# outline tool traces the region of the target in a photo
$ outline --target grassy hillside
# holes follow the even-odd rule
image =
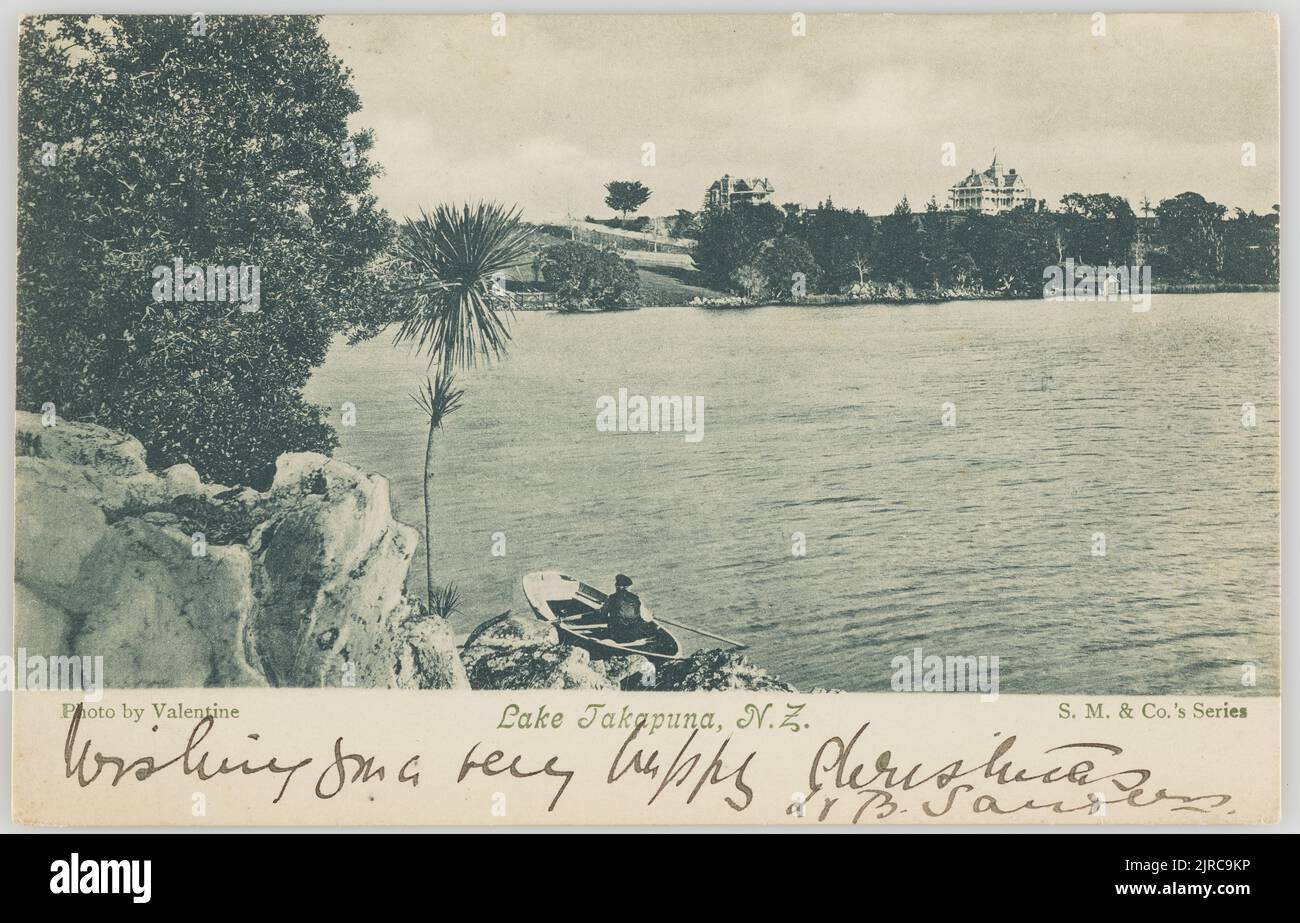
[[[641,283],[643,299],[649,305],[680,305],[688,302],[695,297],[714,298],[725,294],[703,286],[699,272],[691,268],[661,265],[657,265],[652,268],[644,265],[638,265],[638,273]]]
[[[663,262],[673,258],[667,254],[644,253],[627,249],[622,255],[636,263],[642,290],[642,299],[645,305],[682,305],[697,297],[710,298],[725,294],[704,286],[700,274],[694,269],[688,256],[679,255],[671,262]],[[568,242],[568,238],[550,229],[537,228],[532,242],[539,251],[560,243]],[[522,281],[531,280],[532,276],[530,267],[522,267],[510,275]]]

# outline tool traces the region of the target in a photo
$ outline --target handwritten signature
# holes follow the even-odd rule
[[[1163,787],[1150,794],[1146,791],[1153,774],[1150,769],[1136,767],[1101,769],[1098,764],[1122,756],[1123,748],[1105,742],[1074,742],[1048,748],[1042,753],[1059,762],[1046,768],[1032,769],[1019,765],[1009,756],[1018,741],[1014,734],[1001,740],[987,759],[973,765],[959,758],[933,769],[922,764],[901,765],[890,749],[881,750],[870,765],[854,753],[871,724],[867,721],[846,741],[840,736],[829,737],[817,750],[809,770],[807,799],[793,802],[786,812],[802,816],[805,805],[820,793],[823,799],[818,819],[824,821],[836,816],[835,808],[845,794],[862,799],[852,814],[853,824],[866,819],[882,820],[907,811],[899,795],[916,790],[923,796],[918,807],[929,818],[945,817],[961,803],[977,814],[1011,815],[1041,811],[1053,814],[1100,813],[1106,804],[1123,804],[1140,809],[1163,804],[1171,810],[1210,813],[1229,804],[1232,796],[1222,793],[1189,796],[1173,794]],[[1006,787],[1035,784],[1059,786],[1046,798],[1025,798],[1019,788],[1013,793]],[[1078,797],[1055,797],[1061,784],[1073,786]],[[996,794],[980,790],[991,786]]]

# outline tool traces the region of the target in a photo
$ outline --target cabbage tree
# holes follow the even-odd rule
[[[509,337],[508,319],[515,303],[504,282],[506,272],[526,262],[532,230],[523,224],[519,209],[481,202],[475,205],[439,205],[431,216],[422,210],[418,219],[406,219],[397,242],[397,255],[407,280],[402,287],[404,308],[394,342],[409,344],[427,355],[432,372],[415,398],[428,420],[423,486],[425,519],[426,599],[431,609],[439,591],[435,582],[432,537],[434,529],[432,499],[437,486],[435,470],[435,438],[447,416],[459,408],[463,392],[454,386],[455,371],[504,356]]]

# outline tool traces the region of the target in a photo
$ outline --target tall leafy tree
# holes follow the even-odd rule
[[[1098,194],[1069,193],[1061,199],[1061,220],[1066,239],[1067,255],[1089,265],[1126,265],[1132,252],[1137,232],[1137,218],[1128,202],[1122,197],[1104,193]]]
[[[999,245],[999,220],[995,216],[973,213],[958,217],[959,223],[955,232],[957,247],[969,260],[973,268],[973,277],[977,284],[986,291],[995,292],[1000,290],[1003,278]]]
[[[616,252],[571,241],[549,247],[541,255],[541,275],[551,285],[559,310],[567,311],[619,309],[633,307],[640,293],[640,280],[634,263],[619,256]]]
[[[670,235],[679,238],[692,238],[698,233],[699,223],[696,213],[686,209],[678,209],[670,223]]]
[[[807,244],[817,264],[825,275],[824,286],[831,291],[838,291],[855,282],[863,281],[863,271],[869,262],[875,239],[875,227],[872,219],[860,209],[853,210],[834,207],[829,198],[817,210],[799,211],[787,214],[787,233],[796,234]]]
[[[625,220],[630,213],[639,209],[648,199],[652,194],[651,190],[639,181],[620,181],[616,180],[608,182],[605,186],[607,193],[605,204],[613,210],[621,212]]]
[[[822,281],[822,271],[808,245],[800,238],[790,235],[785,235],[763,243],[750,266],[759,273],[763,281],[761,289],[762,296],[784,300],[818,292]],[[755,287],[746,277],[738,277],[738,281],[743,282],[752,295]],[[803,291],[796,295],[795,282],[797,277],[803,280]]]
[[[892,213],[881,220],[875,260],[872,270],[873,276],[879,281],[891,283],[903,283],[919,286],[926,282],[928,274],[921,248],[920,225],[905,195]]]
[[[1059,262],[1061,257],[1057,217],[1048,210],[1043,200],[1030,200],[1005,213],[996,216],[997,240],[995,260],[998,288],[1013,297],[1040,297],[1043,291],[1044,269]]]
[[[781,211],[769,203],[738,204],[727,210],[714,209],[702,213],[693,254],[694,264],[712,287],[721,290],[736,290],[735,274],[741,267],[751,263],[764,243],[781,235],[785,220]]]
[[[126,430],[142,440],[154,465],[191,462],[203,475],[224,482],[261,483],[281,451],[331,449],[336,439],[320,408],[304,403],[301,390],[339,328],[344,307],[368,282],[367,268],[387,244],[392,228],[368,190],[378,167],[368,159],[371,136],[348,130],[348,117],[361,108],[351,80],[310,17],[62,16],[24,19],[20,32],[18,224],[18,404],[32,409],[54,402],[61,415]],[[207,300],[154,300],[155,267],[173,267],[178,258],[186,265],[257,266],[260,278],[259,311]]]
[[[922,261],[928,287],[938,293],[953,284],[960,284],[964,281],[963,274],[968,271],[969,261],[962,260],[954,239],[951,214],[942,211],[934,197],[931,197],[919,219],[920,227],[920,244],[923,255]]]
[[[1229,282],[1255,284],[1270,284],[1278,282],[1279,256],[1278,214],[1260,215],[1237,208],[1234,220],[1224,221],[1224,243],[1223,278]]]
[[[1225,206],[1212,202],[1194,192],[1185,192],[1168,199],[1162,200],[1156,208],[1158,236],[1169,263],[1168,269],[1180,279],[1214,279],[1223,268],[1223,251]]]

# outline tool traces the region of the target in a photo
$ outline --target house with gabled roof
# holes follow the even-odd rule
[[[979,174],[972,168],[971,173],[949,189],[949,207],[955,211],[978,212],[982,214],[996,214],[1010,210],[1029,200],[1031,196],[1023,178],[1014,168],[1003,172],[995,151],[991,166]]]
[[[706,192],[705,208],[726,210],[738,203],[755,203],[764,201],[774,194],[774,187],[767,178],[753,179],[733,178],[725,174],[720,179],[715,181]]]

